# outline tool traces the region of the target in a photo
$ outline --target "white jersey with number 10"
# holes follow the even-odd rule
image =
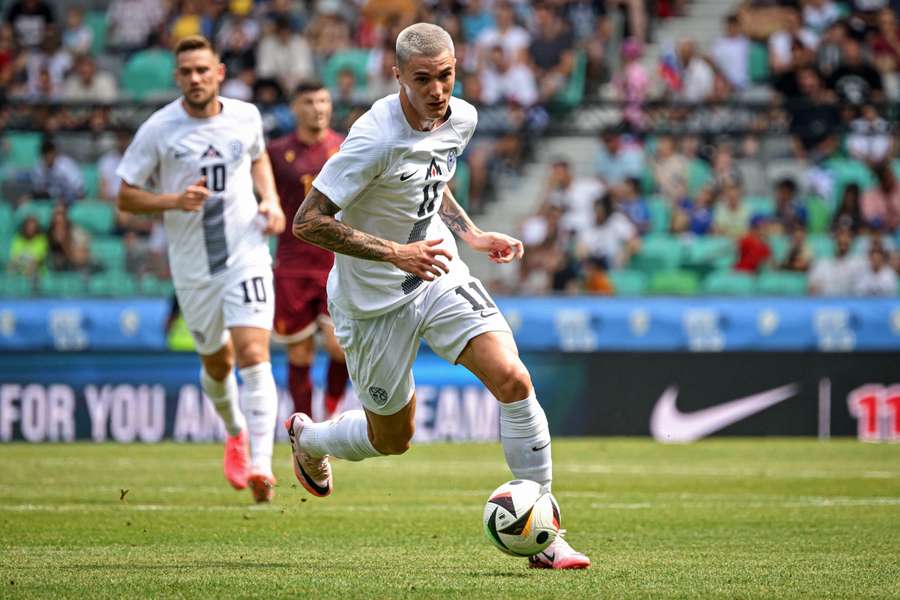
[[[237,100],[220,97],[222,112],[210,118],[194,118],[187,113],[179,99],[158,110],[139,129],[117,169],[117,175],[128,184],[162,193],[180,193],[204,176],[211,194],[200,211],[167,210],[163,215],[169,247],[169,258],[174,284],[180,288],[200,287],[215,276],[232,268],[253,265],[269,265],[271,261],[264,232],[265,223],[258,214],[250,167],[265,149],[260,112],[254,105]]]
[[[458,158],[473,135],[477,122],[477,109],[463,100],[451,97],[449,119],[431,132],[416,131],[410,126],[403,113],[398,95],[394,94],[375,102],[369,111],[355,122],[339,151],[331,157],[313,182],[313,186],[341,209],[337,218],[355,229],[399,243],[442,239],[441,247],[447,249],[455,258],[449,262],[450,273],[441,276],[441,280],[465,281],[469,274],[467,266],[460,260],[453,235],[438,215],[445,187],[455,172]],[[352,318],[370,318],[390,311],[413,299],[431,284],[399,269],[387,262],[371,261],[338,254],[328,281],[328,298]]]

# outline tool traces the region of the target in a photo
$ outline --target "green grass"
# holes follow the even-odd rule
[[[0,597],[125,597],[133,599],[152,597],[419,598],[550,598],[622,597],[781,598],[900,597],[900,445],[865,445],[854,441],[716,440],[685,446],[661,446],[645,440],[556,440],[554,489],[572,544],[590,555],[595,565],[586,572],[529,571],[524,560],[507,557],[489,545],[481,533],[481,511],[488,492],[509,478],[498,445],[433,445],[416,447],[405,456],[336,465],[336,492],[326,500],[311,498],[293,482],[286,445],[277,447],[278,496],[273,506],[251,506],[249,493],[230,490],[220,473],[220,447],[208,445],[5,445],[0,448]]]

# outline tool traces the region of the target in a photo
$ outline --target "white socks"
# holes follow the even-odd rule
[[[210,400],[223,421],[229,436],[235,435],[246,427],[246,423],[238,402],[239,396],[237,382],[233,370],[229,374],[224,381],[218,381],[212,378],[205,370],[201,368],[200,378],[202,390]]]
[[[277,391],[270,362],[263,362],[239,370],[244,385],[241,403],[246,420],[249,437],[251,460],[251,470],[258,471],[268,474],[272,473],[272,456],[277,414]]]
[[[535,481],[541,485],[545,491],[549,491],[552,478],[552,463],[548,420],[533,391],[530,396],[523,400],[510,403],[500,403],[500,433],[502,445],[508,466],[515,477]]]
[[[313,456],[321,456],[328,455],[338,458],[353,461],[357,461],[382,455],[372,445],[368,435],[368,425],[364,410],[352,410],[342,413],[338,418],[319,423],[305,423],[298,442],[303,448]]]

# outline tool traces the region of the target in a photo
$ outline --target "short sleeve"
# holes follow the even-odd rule
[[[463,142],[460,153],[464,151],[473,136],[477,126],[478,118],[477,110],[474,106],[468,105],[466,112],[466,117],[464,121],[465,126],[463,132]]]
[[[342,209],[348,208],[364,189],[386,168],[390,151],[383,138],[379,139],[379,132],[373,119],[364,116],[354,124],[338,152],[330,157],[311,185]]]
[[[254,123],[254,132],[252,141],[248,151],[251,160],[255,161],[261,156],[266,147],[261,114],[255,106],[253,107]]]
[[[116,175],[131,186],[144,187],[150,178],[157,170],[159,163],[158,149],[156,145],[157,139],[148,123],[144,123],[138,130],[128,147],[116,171]]]

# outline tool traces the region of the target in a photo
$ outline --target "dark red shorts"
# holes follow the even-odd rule
[[[322,322],[331,322],[327,306],[326,282],[321,278],[293,277],[282,277],[276,276],[274,281],[275,299],[275,311],[273,339],[281,343],[291,343],[298,342],[314,334]]]

